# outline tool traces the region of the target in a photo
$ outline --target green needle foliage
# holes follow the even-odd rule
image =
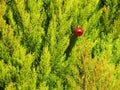
[[[120,90],[120,0],[0,0],[0,90]],[[80,37],[74,36],[73,30],[78,26],[82,27],[85,33]]]

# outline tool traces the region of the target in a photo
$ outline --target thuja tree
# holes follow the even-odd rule
[[[0,0],[0,90],[7,90],[90,90],[120,90],[120,66],[119,62],[120,56],[120,38],[119,34],[120,22],[120,0],[103,0],[105,1],[97,0],[36,0]],[[82,27],[85,33],[80,37],[74,36],[73,30],[78,26]]]

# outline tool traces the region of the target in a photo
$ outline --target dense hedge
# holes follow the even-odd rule
[[[120,90],[120,0],[0,0],[0,90]],[[78,25],[83,28],[84,34],[80,37],[78,37],[73,34],[73,31]]]

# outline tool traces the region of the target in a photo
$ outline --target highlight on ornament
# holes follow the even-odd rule
[[[82,28],[78,26],[78,27],[74,29],[74,35],[77,36],[81,36],[83,33],[83,29]]]

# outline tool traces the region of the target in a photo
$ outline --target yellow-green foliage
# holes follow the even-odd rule
[[[118,0],[72,0],[0,0],[0,90],[120,90],[120,32],[120,1]],[[84,34],[80,37],[74,36],[73,31],[78,25],[83,28]]]

